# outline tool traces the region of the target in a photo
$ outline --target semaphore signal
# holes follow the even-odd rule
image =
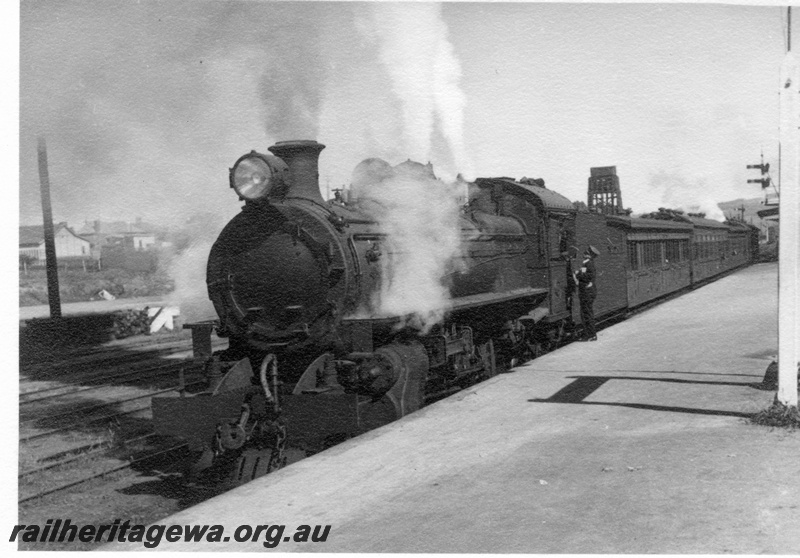
[[[762,154],[762,160],[761,164],[747,165],[747,169],[757,169],[761,171],[762,178],[758,179],[748,179],[746,183],[760,183],[763,190],[769,187],[771,183],[771,179],[769,175],[770,163],[763,163],[763,152]]]

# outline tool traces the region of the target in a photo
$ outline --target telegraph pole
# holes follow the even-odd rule
[[[779,202],[780,227],[779,234],[778,355],[778,384],[777,401],[787,406],[798,406],[798,356],[800,352],[800,298],[797,293],[800,282],[800,255],[797,250],[800,245],[800,66],[790,49],[786,54],[781,67],[780,111],[781,115],[780,136],[784,161],[782,168],[781,186]]]
[[[45,141],[44,137],[38,137],[38,160],[43,217],[45,248],[46,268],[50,314],[51,319],[61,318],[61,311],[57,264],[52,216],[47,156]]]

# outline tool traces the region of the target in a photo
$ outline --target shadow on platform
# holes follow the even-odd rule
[[[668,378],[642,378],[618,376],[580,376],[547,399],[529,399],[528,402],[543,403],[553,403],[591,405],[623,407],[637,409],[719,416],[728,416],[744,418],[750,418],[753,414],[740,412],[645,404],[613,402],[589,402],[584,400],[610,380],[661,382],[703,385],[711,385],[745,387],[757,387],[761,384],[737,382],[719,382],[695,380],[684,380]]]

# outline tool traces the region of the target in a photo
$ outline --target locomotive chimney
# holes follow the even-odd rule
[[[288,165],[291,178],[291,184],[287,196],[304,198],[319,203],[324,203],[319,188],[318,157],[320,153],[326,146],[313,140],[296,140],[279,142],[267,149],[281,159]]]

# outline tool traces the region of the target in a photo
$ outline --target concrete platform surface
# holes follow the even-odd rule
[[[797,553],[800,547],[800,434],[749,425],[744,417],[771,404],[774,393],[755,389],[777,348],[776,264],[763,264],[749,268],[635,316],[601,332],[599,342],[576,343],[428,407],[403,419],[158,522],[164,525],[224,525],[228,542],[160,543],[158,550],[231,551],[264,551],[264,532],[256,542],[236,542],[233,535],[238,525],[285,525],[288,536],[300,525],[331,525],[326,542],[280,542],[275,551],[477,553]],[[131,550],[144,548],[140,543],[105,548]]]

